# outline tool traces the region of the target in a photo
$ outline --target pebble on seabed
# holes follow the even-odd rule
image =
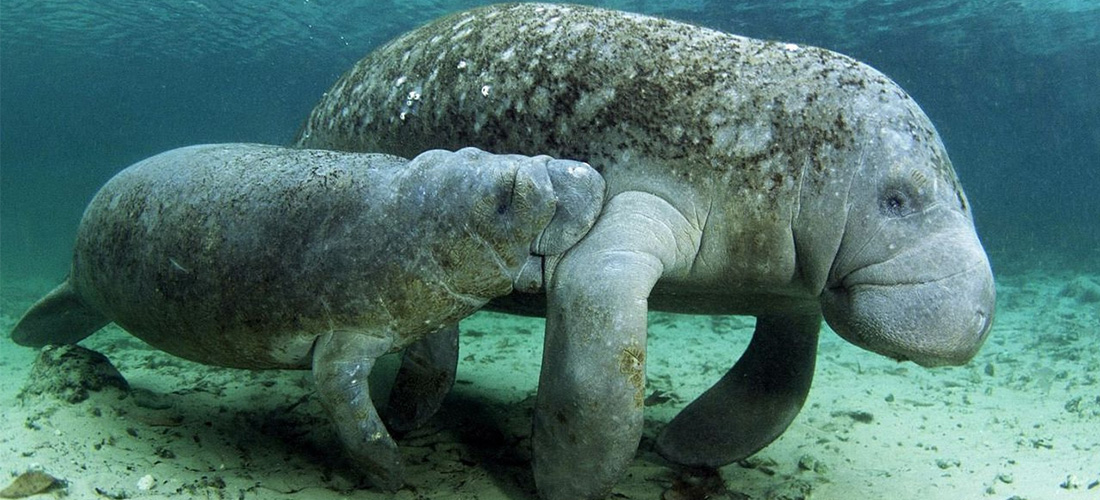
[[[145,491],[151,490],[155,487],[157,483],[154,477],[150,474],[146,474],[138,480],[137,485],[138,490]]]

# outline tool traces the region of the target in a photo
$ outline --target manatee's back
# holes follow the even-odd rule
[[[709,91],[715,72],[730,67],[732,61],[740,58],[740,39],[709,30],[638,15],[579,6],[508,4],[476,9],[446,17],[401,36],[368,55],[339,80],[316,107],[298,135],[297,146],[352,151],[379,151],[410,157],[431,148],[456,149],[470,145],[495,153],[540,154],[589,161],[601,156],[612,157],[626,147],[656,155],[670,154],[665,148],[652,144],[645,135],[661,132],[642,129],[656,122],[668,122],[675,140],[690,148],[700,130],[672,130],[673,124],[685,124],[695,109],[672,103],[701,97],[696,93]],[[680,52],[690,60],[651,52],[655,49]],[[576,142],[575,137],[589,137],[585,143]]]
[[[409,157],[429,148],[477,147],[495,153],[542,154],[589,162],[608,180],[609,196],[631,188],[677,199],[675,183],[706,190],[709,184],[751,189],[796,186],[800,168],[821,151],[850,150],[854,125],[837,111],[856,93],[875,95],[894,87],[883,75],[849,58],[826,50],[756,40],[662,19],[583,6],[559,6],[524,3],[480,8],[447,17],[408,33],[369,54],[336,82],[315,108],[299,133],[298,146],[355,151],[379,151]]]

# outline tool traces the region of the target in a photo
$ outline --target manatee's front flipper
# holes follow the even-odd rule
[[[718,382],[676,416],[659,437],[657,443],[658,452],[670,461],[689,466],[719,467],[751,455],[773,441],[785,430],[801,409],[810,387],[814,371],[818,333],[821,321],[819,313],[797,316],[759,316],[750,345],[735,366]]]
[[[389,336],[378,337],[358,332],[330,332],[320,336],[315,343],[312,368],[322,404],[335,426],[346,451],[374,485],[391,492],[403,486],[403,473],[399,450],[378,415],[369,395],[368,377],[376,359],[389,351],[392,342]]]
[[[75,344],[109,323],[110,320],[97,311],[89,307],[76,292],[67,279],[30,308],[11,331],[11,338],[17,344],[30,347],[41,347],[47,344]]]
[[[603,498],[633,459],[641,436],[643,417],[648,296],[659,278],[688,270],[700,235],[670,204],[651,194],[627,191],[610,200],[595,227],[579,244],[565,254],[551,276],[547,291],[547,320],[542,369],[538,388],[533,439],[533,468],[539,495],[548,500]]]
[[[394,432],[406,432],[417,428],[434,415],[441,405],[443,400],[454,384],[458,358],[458,325],[453,325],[440,331],[432,333],[407,347],[403,354],[400,367],[390,394],[386,417],[388,427]]]

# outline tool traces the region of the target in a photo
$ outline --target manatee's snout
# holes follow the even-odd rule
[[[887,261],[859,268],[847,274],[839,285],[826,290],[822,297],[823,312],[827,322],[843,338],[861,347],[898,360],[910,360],[924,366],[962,365],[975,355],[990,331],[995,310],[995,286],[989,262],[975,234],[961,236],[955,232],[950,241],[940,238],[931,238],[918,247],[898,255]]]
[[[494,181],[490,178],[477,179],[480,185],[500,184],[501,190],[491,196],[496,198],[494,213],[488,226],[483,225],[485,239],[494,243],[501,255],[510,255],[522,261],[515,270],[514,285],[516,291],[536,292],[544,285],[544,257],[563,253],[580,241],[592,227],[602,209],[605,187],[603,177],[585,162],[555,159],[548,156],[494,155],[472,148],[456,151],[457,156],[480,162],[501,177]]]
[[[543,165],[551,183],[555,202],[554,215],[544,230],[537,236],[532,245],[532,253],[536,255],[554,255],[563,253],[577,243],[592,227],[602,208],[605,189],[605,183],[601,175],[586,163],[568,160],[550,159]]]
[[[438,200],[451,200],[448,205],[456,208],[475,200],[473,210],[478,223],[496,238],[511,241],[521,239],[530,243],[530,253],[539,256],[560,254],[573,246],[591,229],[602,208],[606,184],[601,175],[587,163],[552,158],[548,156],[499,155],[468,147],[454,152],[435,150],[424,152],[412,160],[410,170],[421,170],[423,175],[416,179],[418,188],[431,185]]]

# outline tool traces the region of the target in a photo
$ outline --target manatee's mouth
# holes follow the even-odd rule
[[[890,261],[871,264],[856,268],[850,271],[838,281],[840,281],[830,289],[843,289],[851,291],[864,287],[887,286],[917,286],[933,284],[940,282],[946,282],[962,275],[973,273],[988,265],[984,260],[978,260],[956,271],[945,274],[939,273],[916,274],[903,278],[899,278],[884,270],[894,266]]]

